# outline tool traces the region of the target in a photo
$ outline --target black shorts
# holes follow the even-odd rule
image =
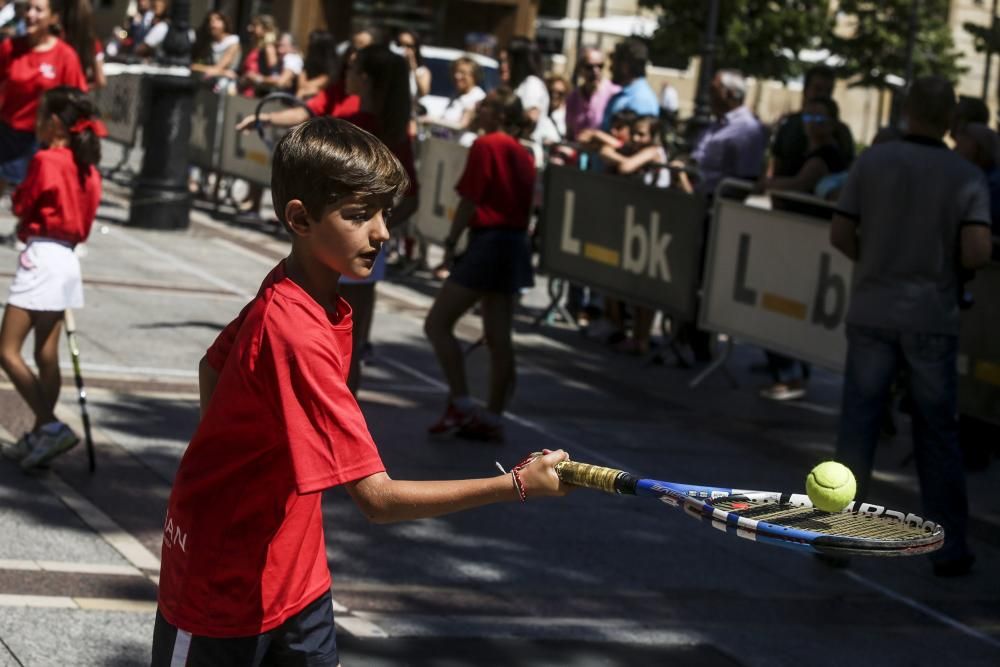
[[[263,634],[245,637],[215,638],[192,635],[173,626],[157,611],[155,623],[151,667],[261,667],[270,666],[293,667],[336,667],[339,663],[336,642],[331,593],[328,591],[297,614],[287,619],[281,626]]]
[[[448,280],[468,289],[483,292],[493,292],[513,294],[534,284],[530,245],[526,231],[502,228],[470,230],[468,246],[464,254],[457,258]]]

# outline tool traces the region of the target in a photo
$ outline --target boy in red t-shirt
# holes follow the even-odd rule
[[[479,105],[475,122],[483,133],[473,144],[456,189],[461,198],[445,243],[446,263],[450,262],[458,239],[467,227],[469,231],[468,248],[456,262],[427,315],[425,329],[449,385],[449,399],[443,416],[428,429],[432,435],[454,434],[465,439],[497,442],[503,439],[502,415],[515,381],[515,359],[512,340],[512,324],[515,299],[520,290],[533,284],[530,244],[527,233],[536,175],[532,154],[515,138],[524,116],[519,99],[508,87],[491,92]],[[481,307],[485,342],[490,351],[490,389],[486,410],[478,410],[469,395],[462,352],[454,333],[455,322],[478,302]]]
[[[342,484],[369,520],[380,523],[436,516],[500,501],[564,494],[567,490],[559,481],[553,466],[568,456],[561,451],[543,453],[510,474],[480,479],[418,482],[393,480],[387,475],[358,405],[346,385],[352,345],[350,308],[337,292],[340,275],[364,278],[371,270],[381,245],[389,238],[385,218],[394,201],[407,189],[407,178],[397,158],[374,137],[346,121],[323,116],[297,126],[278,143],[271,163],[275,211],[292,235],[292,252],[267,275],[255,299],[222,331],[199,365],[203,418],[179,466],[166,514],[152,664],[258,665],[269,660],[315,665],[338,665],[321,507],[321,490]]]

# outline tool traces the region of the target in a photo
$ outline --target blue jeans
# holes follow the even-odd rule
[[[933,559],[947,560],[960,558],[969,554],[966,538],[968,511],[965,476],[958,438],[957,400],[957,336],[933,334],[908,333],[894,330],[847,325],[848,348],[836,458],[855,473],[858,484],[857,500],[868,501],[871,472],[883,414],[893,380],[903,364],[909,371],[909,389],[913,404],[912,429],[917,470],[921,487],[924,517],[941,524],[945,528],[946,539],[944,547],[932,555]]]

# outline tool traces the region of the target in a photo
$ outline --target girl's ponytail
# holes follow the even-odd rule
[[[81,183],[85,181],[90,172],[90,167],[99,165],[101,157],[100,138],[108,135],[105,126],[98,118],[97,109],[88,97],[79,89],[67,86],[60,86],[45,92],[42,103],[42,114],[58,116],[69,134],[69,147],[72,152]]]

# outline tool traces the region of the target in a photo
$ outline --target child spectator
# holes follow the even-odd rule
[[[601,148],[600,155],[602,161],[618,174],[640,177],[645,184],[663,188],[670,187],[670,173],[668,167],[668,155],[662,144],[662,123],[656,116],[641,116],[632,121],[629,127],[630,133],[628,142],[619,149],[607,143]]]
[[[621,175],[639,177],[647,185],[663,188],[670,187],[670,172],[667,167],[668,157],[662,143],[662,124],[657,116],[640,116],[632,122],[629,142],[620,150],[606,144],[600,150],[600,158],[611,169]],[[631,337],[622,338],[617,344],[618,351],[642,356],[650,351],[651,330],[655,311],[643,306],[633,305],[632,310],[634,314]],[[624,332],[625,326],[621,302],[610,300],[608,306],[608,318],[618,332]]]
[[[96,109],[80,89],[61,86],[44,93],[37,124],[37,140],[47,147],[34,155],[25,179],[13,195],[13,211],[19,219],[17,235],[27,245],[21,253],[0,327],[0,363],[35,416],[33,429],[3,451],[5,456],[19,461],[25,470],[45,463],[78,443],[78,437],[53,415],[61,384],[58,356],[60,327],[66,309],[83,307],[83,291],[79,262],[72,248],[88,238],[101,196],[101,179],[96,167],[100,159],[100,139],[107,132],[96,118]],[[24,341],[33,328],[35,335],[34,356],[38,371],[37,376],[20,356]]]
[[[498,502],[565,494],[553,467],[567,456],[561,450],[534,457],[515,473],[479,479],[444,481],[399,481],[388,476],[361,412],[345,383],[351,350],[351,309],[337,294],[341,275],[363,278],[370,273],[380,246],[387,240],[386,213],[407,186],[407,176],[395,156],[378,139],[346,121],[323,116],[303,123],[284,136],[273,153],[272,172],[275,211],[292,236],[291,252],[264,280],[258,294],[220,334],[199,365],[203,417],[180,463],[168,505],[162,549],[162,566],[152,651],[153,667],[183,664],[304,664],[333,667],[338,662],[320,492],[342,484],[364,515],[377,524],[436,516]]]
[[[460,234],[469,227],[468,249],[456,262],[449,276],[438,293],[425,321],[425,329],[449,384],[449,401],[442,418],[428,429],[432,435],[452,433],[467,439],[497,442],[503,439],[502,414],[514,383],[516,370],[511,331],[515,298],[520,290],[533,284],[530,249],[527,233],[535,183],[535,169],[530,153],[514,138],[524,117],[520,101],[508,87],[500,87],[479,104],[476,122],[483,133],[470,149],[465,168],[455,189],[461,197],[445,246],[447,259],[452,258]],[[477,410],[469,394],[462,351],[454,334],[454,327],[460,317],[477,303],[481,306],[484,334],[490,353],[490,389],[486,412]]]
[[[87,91],[87,84],[77,55],[69,45],[51,33],[61,3],[40,0],[31,3],[27,11],[27,31],[24,36],[4,40],[0,45],[0,84],[5,88],[0,106],[0,195],[8,183],[18,184],[22,181],[32,157],[38,148],[35,126],[41,96],[47,90],[62,86],[72,86]]]

